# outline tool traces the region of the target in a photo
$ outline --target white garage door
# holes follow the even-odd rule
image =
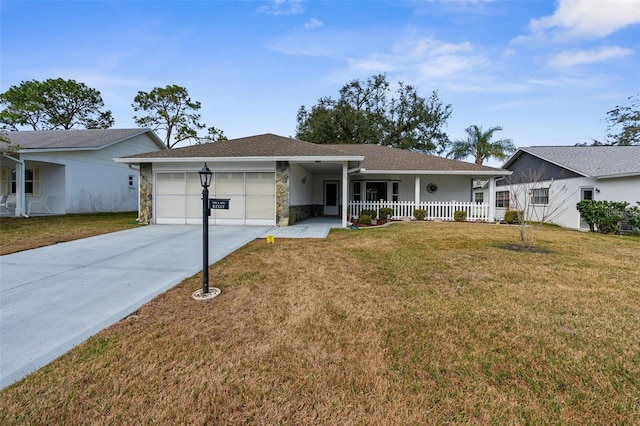
[[[212,177],[212,181],[209,191],[209,198],[230,198],[229,210],[212,210],[209,223],[218,224],[275,225],[275,174],[271,172],[215,172]],[[200,184],[199,174],[195,172],[160,172],[155,174],[155,211],[156,223],[163,224],[195,224],[202,223],[202,188]]]

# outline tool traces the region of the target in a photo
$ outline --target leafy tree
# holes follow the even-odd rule
[[[492,139],[495,132],[504,130],[498,126],[492,127],[486,131],[482,131],[482,127],[476,125],[472,125],[464,130],[468,135],[466,139],[460,139],[453,142],[450,150],[447,156],[457,160],[461,160],[470,156],[474,156],[476,164],[483,164],[486,159],[495,158],[502,161],[510,154],[515,152],[516,148],[511,139],[500,139],[492,142]]]
[[[0,123],[4,129],[18,130],[22,127],[29,127],[35,130],[44,130],[82,128],[109,128],[115,123],[110,110],[101,111],[104,105],[100,92],[74,80],[66,80],[59,78],[46,80],[42,82],[36,80],[24,81],[19,86],[13,86],[8,90],[0,95],[0,105],[5,107],[0,113]]]
[[[226,139],[222,131],[213,127],[208,128],[208,135],[204,137],[198,137],[198,130],[204,129],[207,125],[200,123],[201,116],[197,112],[201,107],[200,102],[191,100],[186,88],[176,85],[168,85],[164,88],[155,87],[151,92],[139,91],[135,97],[132,105],[135,111],[143,111],[149,114],[144,116],[133,116],[134,119],[139,126],[153,128],[154,131],[161,130],[165,132],[165,143],[168,148],[172,148],[180,142],[191,139],[198,143]]]
[[[626,105],[617,106],[607,113],[607,136],[610,145],[640,145],[640,93],[626,99],[629,101]]]
[[[21,148],[17,145],[12,143],[12,142],[9,138],[6,131],[2,131],[1,133],[0,131],[0,154],[8,154],[13,153],[19,149]]]
[[[449,141],[443,129],[451,113],[451,105],[443,105],[435,91],[427,99],[419,96],[414,87],[400,82],[395,97],[389,98],[391,90],[385,74],[380,74],[370,77],[365,81],[353,80],[341,88],[339,100],[324,96],[309,110],[304,106],[300,107],[297,114],[297,138],[311,142],[322,144],[365,144],[370,143],[423,152],[443,152]]]

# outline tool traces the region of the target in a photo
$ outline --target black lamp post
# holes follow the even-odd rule
[[[209,254],[208,256],[209,243],[208,228],[209,206],[208,204],[209,200],[209,193],[208,188],[211,182],[212,173],[205,163],[203,168],[199,171],[200,181],[203,188],[202,196],[203,204],[203,295],[209,294],[209,279],[208,263]]]

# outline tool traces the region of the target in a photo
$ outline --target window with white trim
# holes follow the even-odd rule
[[[29,195],[40,196],[40,168],[34,167],[34,168],[25,170],[24,179],[24,193]],[[11,175],[11,193],[16,193],[16,170],[12,170]]]
[[[476,192],[474,195],[474,199],[475,203],[482,204],[484,201],[484,193],[482,192]]]
[[[361,182],[359,181],[355,182],[353,182],[353,201],[361,201]]]
[[[399,183],[397,182],[392,182],[392,201],[395,202],[399,201]]]
[[[532,201],[531,199],[532,204],[542,205],[546,205],[549,204],[549,188],[536,188],[538,189],[533,189],[531,196],[532,196]]]
[[[501,208],[509,209],[509,204],[510,196],[509,191],[497,191],[496,193],[496,197],[495,206]]]

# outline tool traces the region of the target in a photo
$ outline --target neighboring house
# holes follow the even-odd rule
[[[12,152],[4,152],[0,158],[0,193],[4,200],[2,213],[15,215],[102,212],[135,211],[138,205],[138,168],[115,162],[114,158],[146,152],[164,150],[165,146],[152,130],[138,129],[55,130],[49,131],[18,131],[2,133],[18,148]]]
[[[542,209],[548,207],[550,203],[563,204],[551,222],[564,227],[577,229],[589,227],[581,219],[575,205],[580,201],[589,199],[615,201],[625,201],[634,204],[640,200],[640,146],[541,146],[535,147],[521,148],[505,162],[502,168],[512,171],[513,175],[509,178],[498,180],[495,197],[496,201],[496,215],[500,219],[510,207],[510,199],[517,188],[509,184],[509,180],[538,173],[540,182],[530,200],[535,208]]]
[[[341,219],[344,227],[347,223],[347,211],[356,216],[364,208],[392,207],[396,218],[412,216],[414,207],[428,208],[427,218],[453,219],[453,209],[468,209],[470,219],[493,221],[493,200],[486,200],[484,204],[473,203],[473,179],[488,180],[493,194],[495,178],[510,175],[505,170],[376,145],[320,145],[271,134],[253,136],[119,158],[117,162],[140,166],[140,221],[147,223],[202,223],[203,206],[201,197],[202,191],[198,173],[205,163],[214,173],[209,197],[230,199],[229,210],[212,210],[210,224],[244,224],[286,226],[313,216],[333,216]]]

